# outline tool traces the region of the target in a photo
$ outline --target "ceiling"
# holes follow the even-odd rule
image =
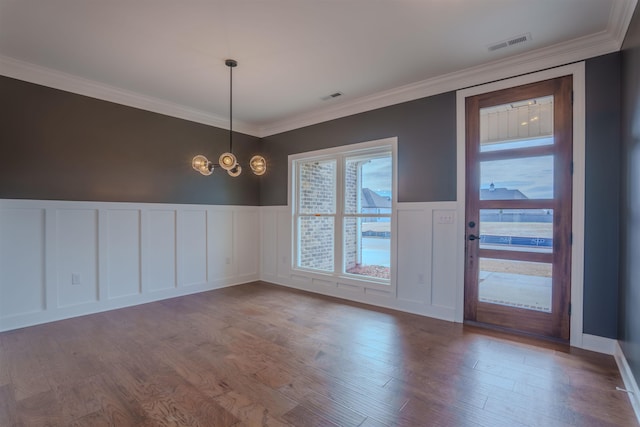
[[[234,129],[260,137],[341,116],[417,98],[531,70],[532,65],[543,68],[619,50],[637,0],[182,0],[0,0],[0,74],[204,123],[227,128],[229,111],[229,70],[223,62],[229,57],[239,61],[234,71]],[[524,35],[529,40],[492,51],[488,47]],[[325,99],[336,91],[343,94],[336,98]]]

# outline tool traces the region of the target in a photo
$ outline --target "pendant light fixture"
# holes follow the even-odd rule
[[[216,165],[202,155],[197,155],[193,158],[192,163],[193,169],[199,172],[203,175],[207,176],[212,174],[215,167],[219,167],[227,171],[230,176],[235,177],[239,176],[242,172],[242,168],[238,162],[236,157],[233,153],[233,128],[232,124],[233,110],[233,70],[237,65],[237,61],[232,59],[227,59],[224,64],[230,68],[229,112],[230,117],[229,124],[229,151],[221,154]],[[249,165],[254,174],[259,175],[263,175],[266,171],[266,161],[263,156],[256,155],[251,158]]]

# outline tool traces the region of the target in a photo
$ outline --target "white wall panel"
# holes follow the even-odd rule
[[[272,209],[271,210],[263,209],[261,212],[260,224],[261,236],[261,251],[262,255],[261,260],[261,272],[264,277],[275,277],[277,273],[278,258],[277,251],[277,211]]]
[[[291,213],[287,206],[283,209],[279,209],[277,212],[277,240],[274,244],[274,248],[277,252],[277,258],[278,262],[277,267],[277,275],[281,278],[287,278],[291,273],[292,258],[291,240],[292,236]]]
[[[398,215],[398,228],[397,285],[397,298],[414,302],[424,303],[429,293],[426,289],[431,286],[427,281],[431,260],[426,259],[426,249],[429,232],[425,223],[425,214],[424,210],[399,210]]]
[[[44,260],[45,236],[45,210],[37,209],[0,209],[0,317],[8,317],[23,313],[37,312],[45,309],[45,264]]]
[[[456,202],[435,202],[431,203],[398,203],[397,216],[397,253],[393,254],[396,260],[396,287],[379,284],[364,284],[360,281],[336,276],[315,274],[301,270],[291,269],[292,237],[292,220],[290,210],[287,206],[262,208],[263,218],[262,227],[273,227],[273,215],[276,215],[276,234],[269,230],[261,230],[265,239],[262,256],[264,265],[273,265],[272,250],[277,252],[277,274],[262,272],[262,279],[288,286],[319,293],[448,320],[454,320],[456,305],[456,259],[458,242],[456,231]]]
[[[61,209],[56,211],[57,218],[56,237],[57,246],[56,248],[58,273],[57,277],[58,305],[62,307],[94,302],[98,300],[98,267],[97,263],[98,251],[98,211],[94,209]]]
[[[186,210],[179,214],[179,265],[179,286],[186,286],[204,283],[207,281],[207,225],[206,210]]]
[[[208,214],[209,246],[208,245],[209,263],[209,280],[230,278],[234,276],[234,271],[233,267],[234,257],[233,251],[234,245],[233,211],[225,210],[210,210]]]
[[[0,199],[0,331],[12,329],[122,307],[258,280],[260,261],[260,219],[258,207],[57,201]]]
[[[458,240],[457,236],[456,215],[455,210],[434,210],[432,216],[433,237],[431,242],[432,246],[432,261],[433,265],[432,276],[431,302],[434,306],[450,308],[455,308],[456,289],[457,259],[456,255]]]
[[[140,210],[108,210],[107,215],[107,274],[108,298],[115,298],[137,294],[141,292],[140,228]]]
[[[236,235],[235,244],[234,264],[240,276],[253,275],[258,274],[259,268],[260,239],[259,224],[259,217],[258,213],[249,211],[245,212],[240,211],[234,214],[234,234]]]
[[[150,210],[147,214],[146,228],[145,263],[145,268],[147,284],[147,289],[151,292],[168,289],[175,288],[177,284],[176,277],[176,210]]]

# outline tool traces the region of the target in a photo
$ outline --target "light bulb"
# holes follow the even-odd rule
[[[231,169],[237,164],[237,161],[236,156],[229,152],[227,152],[222,154],[219,158],[219,166],[228,171]]]
[[[192,160],[192,165],[193,169],[199,172],[203,175],[207,176],[212,174],[213,170],[213,166],[209,160],[205,156],[201,155],[196,155]]]
[[[251,158],[250,162],[250,166],[252,170],[255,175],[263,175],[266,171],[266,161],[263,156],[258,155],[256,155]]]
[[[241,173],[242,169],[240,165],[238,164],[235,165],[235,166],[227,171],[230,176],[235,177],[239,176]]]

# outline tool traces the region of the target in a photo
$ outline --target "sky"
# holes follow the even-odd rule
[[[528,158],[481,162],[481,188],[486,189],[493,183],[496,188],[506,188],[512,190],[519,190],[530,199],[548,199],[553,198],[553,156],[541,156]],[[494,151],[502,149],[508,149],[548,145],[553,143],[553,138],[543,138],[533,140],[515,141],[497,144],[485,145],[481,147],[481,152]]]
[[[390,196],[392,187],[392,160],[390,156],[389,157],[372,159],[363,166],[362,183],[362,188],[368,188],[384,196]]]
[[[553,198],[553,156],[541,156],[522,159],[483,162],[481,166],[481,188],[488,188],[492,182],[497,188],[517,189],[530,199],[548,199]],[[371,160],[363,166],[363,188],[368,188],[383,196],[391,196],[392,180],[392,161],[390,156]],[[552,137],[533,140],[513,141],[504,143],[483,145],[480,151],[497,151],[497,150],[548,145],[553,143]]]
[[[513,190],[517,189],[530,199],[548,199],[553,198],[553,156],[535,157],[495,161],[487,161],[481,163],[481,188],[487,189],[492,182],[496,188],[505,188]]]

